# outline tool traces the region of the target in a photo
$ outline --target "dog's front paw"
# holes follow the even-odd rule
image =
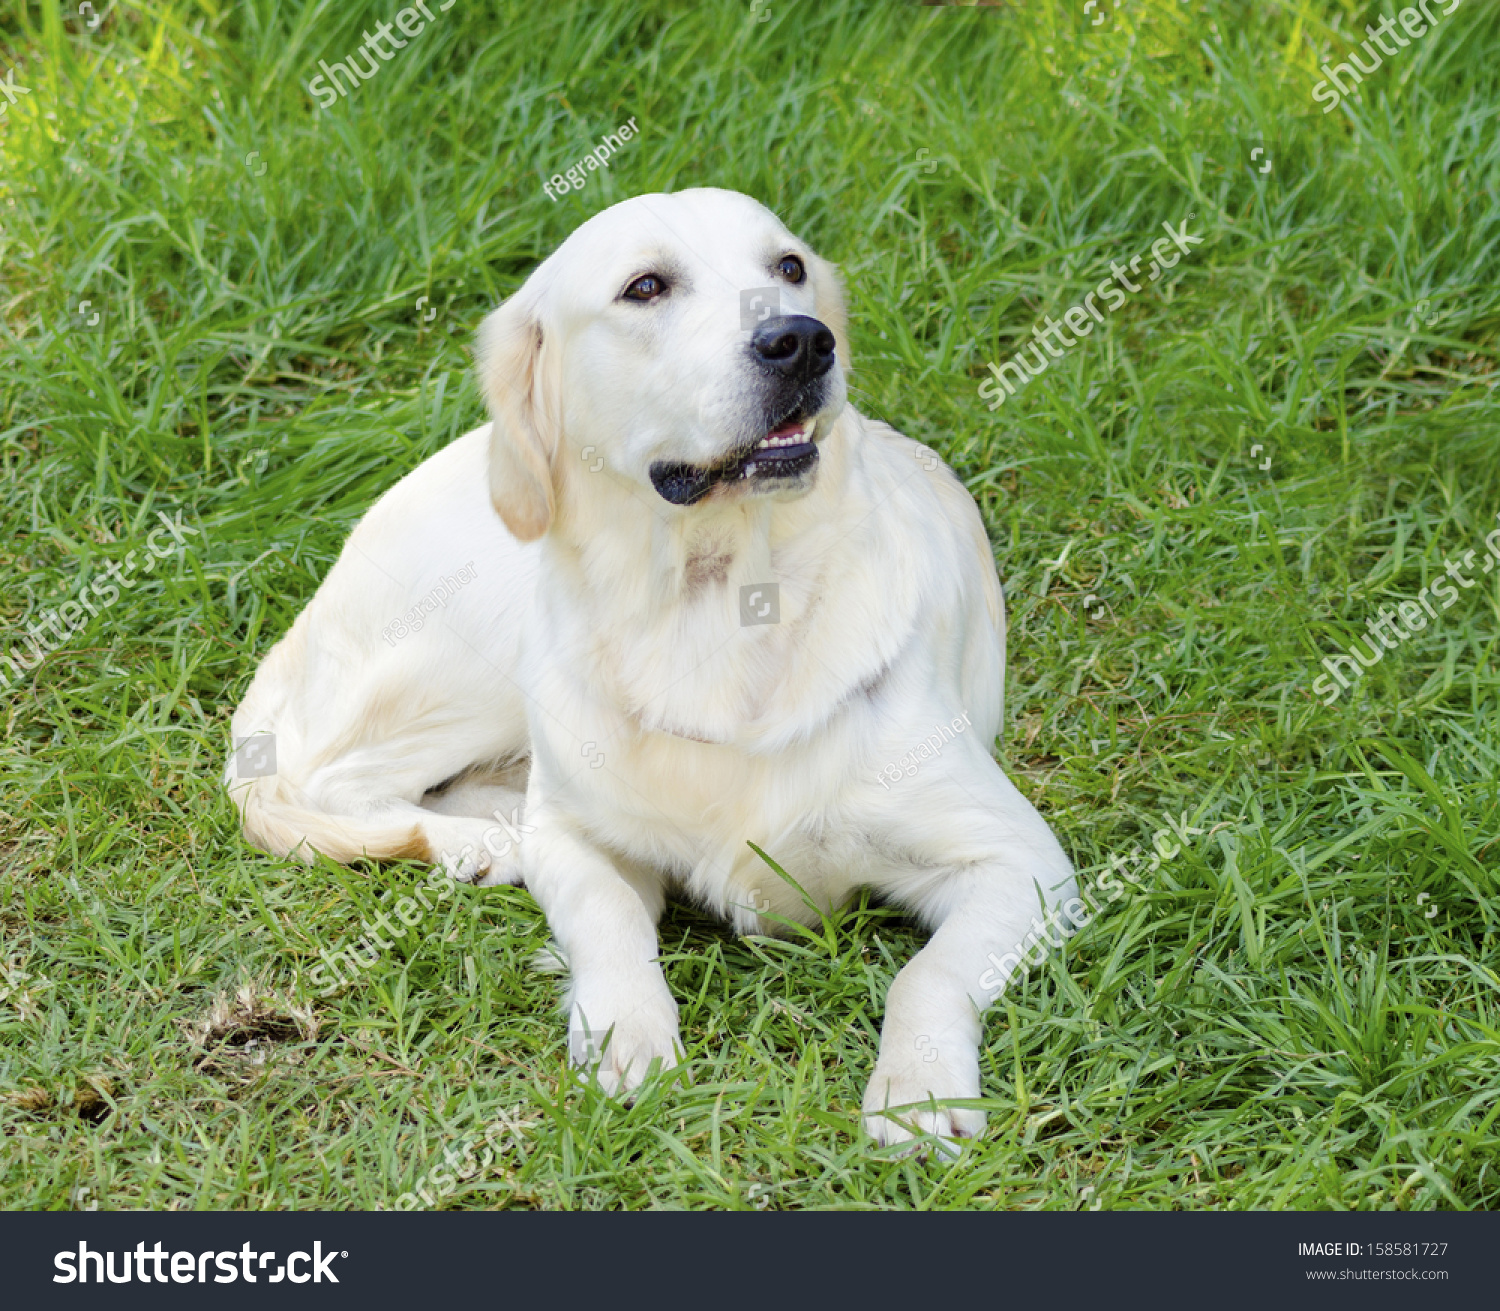
[[[575,1066],[594,1071],[601,1089],[611,1096],[631,1094],[646,1078],[654,1061],[662,1071],[676,1067],[682,1054],[676,1003],[669,996],[648,998],[626,1009],[600,1001],[593,1006],[578,1001],[572,1006],[569,1034],[570,1059]]]
[[[940,1150],[945,1155],[957,1155],[956,1139],[978,1136],[987,1121],[982,1111],[935,1104],[951,1099],[971,1099],[980,1096],[977,1052],[966,1044],[963,1052],[948,1052],[925,1036],[917,1036],[910,1052],[890,1052],[884,1043],[862,1103],[864,1130],[881,1146],[913,1141],[923,1135],[935,1135],[952,1145]]]

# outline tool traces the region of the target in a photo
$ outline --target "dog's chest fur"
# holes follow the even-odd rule
[[[881,669],[870,670],[872,643],[847,633],[854,652],[822,630],[832,622],[820,574],[779,561],[778,623],[742,623],[742,561],[715,541],[687,557],[676,603],[640,625],[581,625],[544,640],[546,651],[589,650],[567,696],[546,695],[547,705],[578,705],[577,724],[561,725],[553,715],[536,724],[566,775],[571,808],[601,845],[670,873],[683,892],[746,931],[776,931],[766,913],[805,923],[844,900],[858,887],[870,860],[862,839],[837,819],[840,778],[852,794],[871,785],[870,740],[877,711],[865,688],[880,681]],[[568,768],[569,737],[586,734],[605,753],[607,769]],[[812,906],[749,847],[759,845],[800,884]]]
[[[668,873],[672,882],[691,899],[731,921],[741,931],[777,931],[760,917],[768,912],[797,922],[816,923],[817,913],[843,903],[859,885],[872,853],[858,826],[849,825],[829,787],[831,764],[843,754],[851,790],[860,785],[847,744],[853,726],[834,724],[820,742],[757,758],[730,747],[693,743],[658,733],[634,733],[626,750],[611,757],[611,772],[597,771],[585,784],[591,833],[606,846]],[[807,900],[750,847],[752,841],[798,882]]]

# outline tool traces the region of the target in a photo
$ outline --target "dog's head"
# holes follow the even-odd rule
[[[634,197],[596,215],[574,232],[482,326],[479,347],[481,381],[491,410],[491,493],[497,510],[516,537],[529,541],[546,532],[554,517],[561,479],[603,473],[629,479],[686,514],[697,503],[755,496],[798,497],[813,485],[820,452],[846,399],[847,336],[842,294],[835,272],[760,204],[738,193],[713,188]]]

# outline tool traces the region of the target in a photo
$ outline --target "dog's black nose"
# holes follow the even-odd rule
[[[760,362],[776,373],[798,383],[804,383],[820,376],[831,368],[835,357],[835,339],[831,330],[821,322],[809,316],[795,315],[770,318],[756,329],[751,339],[751,347]]]

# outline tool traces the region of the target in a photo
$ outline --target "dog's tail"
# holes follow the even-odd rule
[[[409,821],[382,822],[376,819],[365,821],[333,815],[306,803],[288,784],[274,777],[234,778],[237,758],[243,756],[243,747],[232,756],[225,778],[240,814],[245,838],[254,845],[277,856],[294,856],[310,864],[316,852],[345,865],[360,859],[406,859],[430,861],[434,858],[420,825]]]

